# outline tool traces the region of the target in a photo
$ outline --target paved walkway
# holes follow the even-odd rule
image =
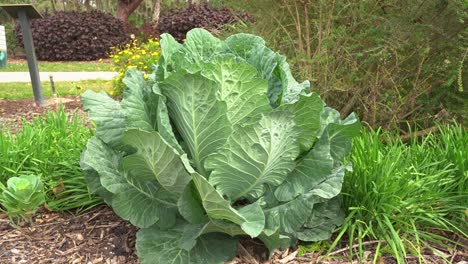
[[[49,81],[49,76],[52,75],[54,82],[67,81],[94,80],[95,79],[107,80],[111,80],[119,73],[113,72],[40,72],[40,77],[41,81]],[[29,82],[31,81],[29,72],[0,72],[0,83],[13,82]]]

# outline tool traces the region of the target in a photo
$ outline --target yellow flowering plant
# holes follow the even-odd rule
[[[145,42],[142,42],[137,39],[123,46],[112,47],[109,57],[112,59],[113,66],[113,70],[120,74],[113,79],[113,88],[110,94],[118,96],[122,94],[125,86],[122,80],[127,70],[134,68],[145,73],[146,77],[148,72],[150,72],[153,64],[157,64],[161,52],[159,40],[155,38],[152,38]]]

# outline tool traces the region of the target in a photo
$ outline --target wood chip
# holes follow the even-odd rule
[[[83,263],[98,264],[104,263],[121,264],[138,264],[138,259],[135,253],[135,238],[136,228],[132,226],[113,213],[108,206],[100,206],[84,214],[76,215],[65,213],[50,212],[45,210],[39,211],[34,218],[41,221],[34,221],[32,225],[27,224],[25,227],[17,229],[10,226],[0,225],[0,264],[19,263],[56,264],[70,263],[79,264]],[[116,256],[111,250],[119,249],[120,256]],[[94,226],[105,226],[106,228],[95,229]]]
[[[295,251],[286,257],[280,260],[279,262],[282,264],[283,264],[287,263],[291,261],[297,256],[298,250]]]

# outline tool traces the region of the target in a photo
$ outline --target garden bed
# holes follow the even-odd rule
[[[34,118],[42,115],[51,110],[57,110],[60,105],[63,105],[66,111],[70,113],[76,111],[83,113],[81,109],[81,103],[78,96],[66,96],[59,98],[49,98],[45,100],[45,107],[37,107],[33,98],[10,100],[0,99],[0,130],[4,127],[8,129],[9,131],[14,132],[19,129],[21,125],[21,121],[23,118],[30,121]]]
[[[19,229],[11,226],[6,215],[0,213],[0,263],[135,263],[139,263],[135,250],[135,236],[137,229],[119,217],[107,206],[102,205],[84,213],[52,212],[42,207],[29,224],[21,223]],[[267,252],[262,245],[254,240],[245,239],[239,244],[237,257],[228,263],[230,264],[251,263],[349,263],[347,256],[349,252],[347,240],[340,243],[330,257],[326,259],[319,253],[307,253],[299,257],[297,248],[280,251],[275,251],[271,259],[267,261]],[[53,99],[47,101],[47,106],[42,108],[34,107],[34,99],[20,99],[16,100],[0,100],[0,125],[14,132],[20,129],[21,118],[30,119],[41,116],[48,111],[56,110],[58,106]],[[468,252],[458,245],[452,253],[440,248],[441,254],[452,263],[466,264],[468,260]],[[79,97],[64,97],[63,105],[67,112],[77,112],[84,115]],[[425,250],[422,254],[426,263],[447,263],[443,259],[435,255],[433,251]],[[367,241],[364,256],[372,263],[377,245],[371,241]],[[393,257],[377,257],[377,263],[396,263]],[[468,245],[467,241],[460,236],[454,235],[452,239],[464,245]],[[414,256],[407,256],[407,263],[418,263],[418,258]]]
[[[136,229],[119,218],[107,206],[100,206],[90,211],[80,215],[74,215],[70,213],[49,212],[44,209],[34,216],[31,224],[16,229],[8,224],[8,220],[5,215],[0,215],[1,220],[0,231],[0,263],[117,263],[138,263],[134,250],[135,233]]]
[[[50,212],[43,208],[34,216],[31,224],[23,224],[18,228],[14,228],[9,224],[6,215],[0,213],[0,263],[86,263],[102,263],[125,264],[139,263],[135,250],[135,236],[137,229],[113,213],[109,207],[103,205],[81,214],[75,214],[63,212]],[[270,261],[265,260],[267,252],[257,241],[243,240],[238,250],[238,256],[228,264],[236,264],[269,263],[273,264],[338,263],[349,263],[344,256],[348,252],[347,248],[336,251],[335,259],[321,259],[320,253],[308,253],[301,257],[297,257],[297,250],[291,249],[283,251],[276,251]],[[448,257],[452,263],[466,264],[468,257],[466,250],[461,250],[454,255]],[[425,255],[426,263],[446,263],[440,258],[430,253]],[[392,257],[381,257],[378,263],[396,263]],[[408,256],[407,263],[418,263],[417,257]],[[366,253],[370,260],[376,249],[370,249]]]

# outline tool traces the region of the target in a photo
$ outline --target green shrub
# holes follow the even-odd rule
[[[214,8],[206,4],[199,5],[195,5],[189,6],[183,9],[174,8],[162,14],[158,24],[158,31],[162,33],[170,33],[176,40],[181,41],[185,38],[188,31],[195,28],[204,28],[208,30],[218,30],[225,26],[239,22],[240,20],[253,21],[250,15],[244,12],[236,12],[228,8]]]
[[[85,120],[77,114],[69,115],[62,107],[61,110],[48,112],[45,116],[35,118],[30,122],[23,120],[21,125],[22,129],[14,134],[10,133],[7,128],[3,128],[3,133],[0,133],[0,183],[5,184],[10,177],[16,177],[24,175],[38,175],[44,184],[47,204],[50,209],[57,210],[66,210],[74,208],[83,208],[90,207],[99,203],[99,199],[90,194],[79,165],[81,152],[87,141],[94,133],[92,129],[85,126]]]
[[[95,60],[105,57],[111,47],[124,43],[130,40],[130,33],[125,23],[109,14],[103,13],[98,11],[84,12],[73,11],[69,12],[59,12],[41,19],[35,19],[31,21],[31,27],[35,48],[36,55],[39,60],[54,61],[86,61]],[[15,31],[19,43],[22,43],[22,33],[18,24]]]
[[[125,87],[123,80],[126,71],[131,68],[134,68],[145,73],[145,78],[147,78],[147,74],[151,72],[153,66],[157,64],[161,52],[159,40],[157,39],[149,39],[143,43],[137,40],[127,44],[121,48],[117,46],[111,48],[110,57],[114,66],[112,69],[120,74],[113,79],[113,89],[110,95],[121,95]]]
[[[223,263],[234,257],[238,237],[245,235],[261,240],[270,251],[295,245],[297,240],[314,241],[328,239],[334,229],[343,219],[338,196],[345,172],[350,166],[341,161],[350,151],[353,137],[359,133],[360,125],[354,114],[341,121],[338,111],[326,106],[317,94],[309,93],[308,82],[299,83],[293,78],[285,58],[269,49],[261,37],[245,34],[234,35],[222,42],[205,30],[197,29],[189,32],[183,46],[167,33],[161,36],[162,55],[155,70],[147,81],[135,68],[127,71],[124,82],[127,86],[121,102],[115,101],[104,93],[86,92],[83,96],[84,108],[96,124],[96,135],[89,140],[82,157],[82,166],[91,189],[102,196],[118,215],[139,227],[136,244],[141,263]]]

